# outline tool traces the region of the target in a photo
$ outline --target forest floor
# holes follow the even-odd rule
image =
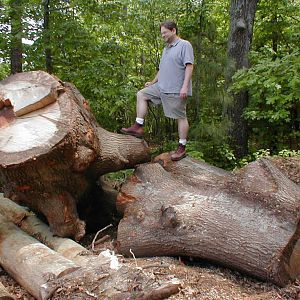
[[[287,287],[283,288],[278,287],[270,283],[263,282],[247,276],[238,272],[203,261],[194,261],[188,258],[174,257],[153,257],[151,258],[121,258],[119,259],[134,267],[138,267],[143,270],[143,266],[147,266],[147,276],[158,282],[162,282],[173,278],[177,278],[181,285],[179,293],[167,298],[171,300],[277,300],[281,299],[288,300],[293,300],[300,299],[300,280],[290,283]],[[4,270],[0,268],[0,281],[16,299],[29,300],[35,299],[12,279]],[[282,159],[276,159],[275,164],[294,181],[300,185],[300,157],[294,159],[290,159],[290,164],[286,163],[282,164]],[[105,249],[115,250],[114,245],[117,228],[111,228],[107,231],[103,232],[103,236],[108,234],[110,239],[97,245],[95,249],[95,256]],[[87,235],[81,243],[88,249],[90,249],[95,233]],[[93,288],[92,283],[86,282],[84,288],[87,291]],[[85,298],[80,299],[102,299],[91,297],[88,292]],[[55,299],[65,299],[64,295],[60,298],[56,296]]]

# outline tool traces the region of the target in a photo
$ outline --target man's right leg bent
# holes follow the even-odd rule
[[[134,124],[128,128],[122,128],[121,131],[122,133],[135,136],[140,138],[143,137],[144,131],[143,127],[145,115],[146,117],[148,110],[148,101],[150,101],[154,103],[155,104],[159,104],[161,103],[159,90],[156,84],[153,84],[139,91],[138,90],[137,96],[136,109],[136,113],[137,115],[135,124]]]
[[[144,119],[147,114],[148,110],[148,99],[149,99],[141,90],[137,92],[137,97],[136,108],[137,118]],[[143,123],[142,124],[143,126]]]
[[[121,132],[125,134],[134,136],[139,138],[143,137],[144,133],[143,125],[144,123],[144,119],[147,113],[148,109],[148,101],[146,96],[140,91],[139,90],[137,94],[136,109],[136,115],[137,113],[136,121],[133,125],[127,128],[123,128],[122,127]]]

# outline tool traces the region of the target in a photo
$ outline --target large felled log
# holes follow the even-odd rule
[[[99,126],[94,119],[88,107],[87,103],[75,87],[69,84],[64,84],[57,79],[42,71],[15,74],[0,82],[1,99],[0,116],[0,178],[4,185],[4,195],[14,201],[24,203],[33,210],[40,212],[45,215],[54,233],[60,236],[73,236],[78,240],[85,234],[85,222],[78,218],[77,206],[82,203],[81,207],[88,207],[90,199],[97,197],[99,189],[96,182],[99,176],[108,172],[124,169],[149,160],[149,154],[148,149],[144,141],[131,137],[108,132]]]
[[[300,250],[297,243],[300,233],[299,229],[300,187],[289,179],[266,158],[254,162],[243,168],[236,174],[230,173],[196,160],[187,158],[175,163],[167,160],[163,155],[159,159],[161,163],[150,163],[139,166],[134,174],[122,187],[118,199],[119,210],[126,210],[118,228],[118,239],[120,252],[130,256],[130,249],[138,256],[171,255],[179,255],[203,258],[225,265],[265,280],[269,280],[279,285],[283,285],[300,274]]]
[[[25,233],[5,218],[0,215],[0,263],[9,274],[37,299],[48,299],[54,290],[52,286],[48,287],[48,281],[75,271],[79,268],[75,263],[61,256]]]

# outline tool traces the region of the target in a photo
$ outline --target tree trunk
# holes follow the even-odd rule
[[[48,73],[52,74],[53,72],[52,56],[52,52],[50,47],[51,43],[49,25],[50,27],[50,10],[49,3],[50,5],[50,0],[45,0],[44,2],[43,0],[44,8],[44,20],[43,27],[44,39],[45,51],[45,55],[46,69]]]
[[[20,73],[7,78],[0,83],[3,99],[9,99],[13,106],[4,106],[0,112],[0,173],[4,187],[4,193],[6,197],[18,202],[24,203],[33,210],[45,215],[54,234],[61,236],[74,236],[78,241],[85,233],[85,222],[79,219],[76,206],[89,207],[89,203],[98,195],[99,188],[96,182],[100,175],[126,168],[130,168],[138,164],[149,160],[149,153],[148,148],[144,141],[133,137],[108,132],[100,127],[93,118],[87,103],[75,87],[69,84],[64,84],[57,79],[44,72],[36,72]],[[20,106],[23,112],[20,117]]]
[[[22,56],[23,52],[22,39],[22,10],[23,12],[22,4],[22,0],[10,0],[10,15],[11,37],[11,53],[10,57],[11,63],[11,73],[14,74],[20,72],[22,72]]]
[[[237,70],[249,67],[248,54],[250,49],[253,32],[253,24],[258,0],[231,0],[230,17],[230,27],[228,41],[228,63],[226,75],[226,83],[228,87],[232,81],[232,77]],[[233,96],[233,104],[227,108],[227,114],[232,123],[229,134],[231,144],[235,152],[236,157],[240,158],[248,154],[248,129],[246,120],[243,117],[243,113],[248,104],[248,92],[244,90]]]
[[[242,169],[236,174],[230,173],[202,162],[187,158],[175,163],[161,154],[157,159],[164,165],[164,169],[159,163],[143,164],[137,168],[135,174],[122,186],[117,203],[119,210],[125,211],[124,217],[121,221],[118,228],[118,241],[120,252],[130,256],[130,248],[136,256],[153,256],[170,255],[191,256],[205,259],[225,265],[265,280],[269,280],[279,285],[285,285],[290,279],[294,279],[300,272],[299,247],[294,247],[300,235],[299,226],[299,214],[300,188],[283,174],[267,158],[252,163]]]
[[[0,216],[0,263],[9,274],[37,299],[48,299],[54,289],[48,287],[47,281],[72,272],[79,268],[76,264],[59,255],[55,252],[26,234],[21,230],[2,216]]]

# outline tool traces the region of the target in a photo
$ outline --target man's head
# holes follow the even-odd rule
[[[177,32],[178,32],[176,23],[168,20],[161,23],[160,26],[161,35],[165,42],[169,44],[170,44],[176,40],[177,36]]]

